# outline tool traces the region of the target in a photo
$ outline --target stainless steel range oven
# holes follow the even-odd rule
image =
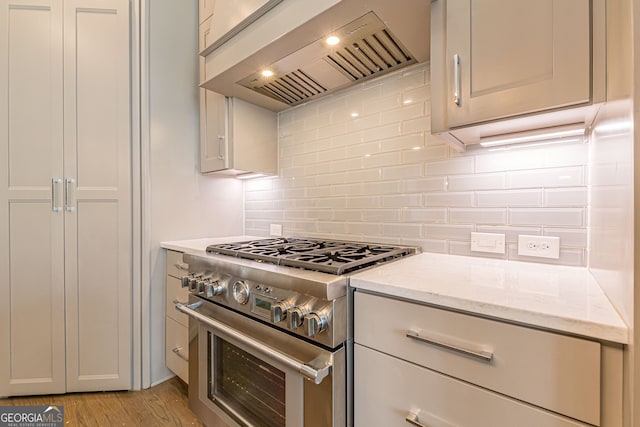
[[[348,370],[349,310],[348,273],[375,266],[416,252],[415,248],[408,247],[298,238],[276,238],[209,246],[206,256],[184,255],[184,262],[189,265],[189,274],[182,278],[182,285],[189,288],[190,294],[188,304],[177,303],[176,308],[189,316],[189,399],[192,410],[209,426],[238,426],[319,427],[348,425]]]

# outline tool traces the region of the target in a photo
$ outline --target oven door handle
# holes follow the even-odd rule
[[[256,351],[267,357],[275,360],[297,371],[305,377],[316,384],[320,384],[324,378],[328,376],[331,372],[332,364],[331,360],[326,360],[326,358],[317,358],[309,363],[304,363],[297,360],[242,333],[231,328],[225,324],[195,311],[202,303],[198,303],[187,305],[178,302],[175,306],[177,310],[187,315],[221,333],[226,334]]]

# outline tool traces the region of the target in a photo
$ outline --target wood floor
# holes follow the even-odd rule
[[[139,391],[76,393],[61,395],[35,396],[0,399],[0,406],[47,405],[64,406],[65,426],[167,426],[199,426],[203,425],[188,407],[187,386],[177,377],[148,389]]]

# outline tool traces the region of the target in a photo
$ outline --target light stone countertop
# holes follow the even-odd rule
[[[628,332],[627,327],[588,270],[584,268],[439,254],[423,253],[409,257],[352,275],[349,282],[352,287],[377,293],[508,321],[624,344],[628,343]],[[266,238],[253,236],[230,236],[223,237],[161,242],[161,248],[197,255],[205,255],[207,245]]]
[[[503,320],[624,344],[628,343],[628,328],[588,270],[584,268],[429,253],[422,253],[352,275],[349,284],[355,288]]]
[[[241,235],[239,236],[234,236],[216,237],[174,241],[166,241],[160,242],[160,246],[165,249],[196,255],[206,255],[206,247],[210,245],[253,240],[260,239],[265,239],[265,237],[261,237]]]

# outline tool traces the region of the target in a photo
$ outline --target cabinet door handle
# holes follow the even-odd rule
[[[174,348],[173,347],[172,352],[182,359],[188,362],[189,361],[188,357],[184,356],[181,352],[183,349],[182,347],[178,346]]]
[[[187,271],[188,271],[189,267],[189,265],[185,263],[175,263],[174,265],[178,270]]]
[[[461,106],[461,79],[460,60],[460,56],[457,54],[453,54],[454,78],[454,88],[453,99],[454,103],[459,107]]]
[[[73,212],[75,209],[74,203],[71,199],[71,185],[75,183],[75,179],[71,178],[66,178],[65,181],[65,210],[68,212]]]
[[[415,426],[422,427],[427,427],[426,424],[422,424],[419,420],[418,415],[415,413],[410,413],[406,416],[405,420],[406,422]]]
[[[217,136],[218,142],[218,159],[220,160],[224,160],[224,154],[223,150],[222,150],[225,138],[225,136],[223,135],[219,135]]]
[[[419,410],[415,412],[411,412],[405,417],[405,421],[410,424],[415,426],[422,427],[428,427],[428,425],[436,425],[444,427],[454,427],[453,425],[446,421],[432,414]],[[425,414],[427,419],[424,421],[419,418],[418,414],[421,412]],[[429,421],[433,424],[427,424],[424,422],[429,422]]]
[[[422,337],[419,332],[411,330],[406,332],[405,336],[413,340],[443,348],[490,363],[492,361],[494,354],[490,352],[482,350],[469,349],[453,344],[444,342],[442,339],[431,337],[425,337],[423,333]]]
[[[51,187],[51,202],[52,206],[51,207],[53,212],[59,212],[62,210],[62,206],[58,205],[59,190],[58,192],[59,185],[62,181],[62,179],[58,178],[52,178]]]

